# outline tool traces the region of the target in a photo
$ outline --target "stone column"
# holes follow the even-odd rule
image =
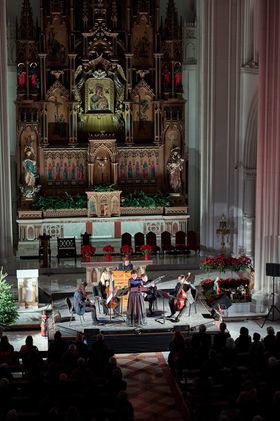
[[[7,262],[8,258],[12,257],[13,253],[12,222],[11,182],[10,155],[10,142],[8,126],[8,116],[7,73],[7,45],[6,22],[6,2],[2,1],[0,4],[0,48],[1,52],[0,69],[0,201],[1,205],[0,216],[0,264]]]
[[[280,0],[262,0],[260,4],[260,42],[259,61],[260,65],[259,84],[258,123],[257,150],[256,208],[255,275],[255,290],[264,293],[272,292],[272,277],[266,277],[266,263],[280,263],[280,215],[279,211],[280,203],[280,122],[279,118],[280,100],[280,56],[279,52],[280,46]],[[277,295],[280,296],[280,278],[277,278],[275,284]]]
[[[201,232],[201,245],[212,251],[220,249],[220,243],[216,231],[221,216],[225,214],[227,220],[233,223],[235,229],[237,219],[241,217],[237,201],[237,194],[239,187],[239,175],[234,169],[235,163],[238,159],[238,150],[243,147],[239,143],[240,91],[240,66],[241,48],[240,35],[241,29],[240,8],[242,3],[228,0],[200,0],[198,3],[200,12],[199,16],[201,20],[199,25],[201,36],[200,63],[201,67],[200,71],[201,77],[199,81],[200,87],[200,135],[201,143],[200,170],[200,194],[201,212],[200,216]],[[235,232],[228,247],[228,251],[237,253],[235,238]]]

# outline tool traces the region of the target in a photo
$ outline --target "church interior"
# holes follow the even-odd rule
[[[71,421],[150,420],[241,421],[274,421],[280,408],[280,190],[279,186],[280,154],[280,74],[280,2],[276,0],[3,0],[0,4],[0,334],[0,385],[3,404],[0,409],[0,420],[59,420]]]

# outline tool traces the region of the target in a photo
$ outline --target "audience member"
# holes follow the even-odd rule
[[[0,340],[0,352],[10,352],[14,351],[14,347],[10,344],[7,336],[5,335],[3,335]]]
[[[273,328],[274,327],[269,326],[268,328],[267,326],[267,335],[264,337],[263,342],[265,349],[265,350],[269,355],[274,356],[276,355],[276,339],[275,332]]]
[[[219,328],[219,333],[217,333],[214,337],[214,343],[213,345],[215,350],[219,352],[223,351],[225,347],[227,338],[230,337],[230,334],[227,329],[226,323],[222,322],[221,321]]]
[[[249,331],[246,327],[242,326],[240,329],[240,333],[239,337],[235,340],[236,350],[237,353],[245,353],[249,352],[250,347],[251,343],[251,336],[249,335]]]
[[[48,354],[48,360],[50,361],[57,362],[57,363],[61,361],[62,356],[66,351],[68,347],[67,346],[66,342],[63,340],[62,335],[60,331],[56,331],[54,335],[54,341],[50,342]]]

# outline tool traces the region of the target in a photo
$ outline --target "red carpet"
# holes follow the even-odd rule
[[[155,420],[159,419],[163,421],[172,420],[176,421],[191,420],[183,399],[175,382],[174,382],[162,353],[154,353],[136,354],[126,354],[118,355],[117,359],[123,373],[124,378],[128,384],[128,396],[134,408],[135,414],[135,420]]]

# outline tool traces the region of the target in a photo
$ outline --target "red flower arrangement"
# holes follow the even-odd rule
[[[220,272],[225,272],[226,270],[238,272],[236,271],[242,271],[248,269],[252,269],[252,263],[251,259],[247,256],[243,255],[238,258],[234,258],[229,256],[219,255],[221,256],[210,257],[206,257],[200,267],[200,269],[205,271],[216,270]]]
[[[219,279],[219,286],[221,290],[221,293],[217,293],[214,289],[214,284],[215,280],[211,279],[207,279],[201,282],[202,290],[207,302],[211,305],[212,302],[215,301],[223,294],[230,296],[233,302],[247,302],[251,300],[249,288],[249,279],[245,278],[238,278],[240,279],[232,278],[225,279]]]
[[[103,251],[108,254],[110,254],[114,252],[115,251],[114,247],[110,245],[107,245],[103,247]]]
[[[233,288],[234,289],[240,286],[247,287],[248,287],[249,281],[247,278],[238,278],[240,279],[232,278],[228,278],[224,279],[219,279],[219,284],[220,288],[225,289],[229,289]],[[206,279],[201,282],[201,287],[205,290],[213,289],[213,287],[215,280],[213,279]]]
[[[139,250],[145,255],[150,255],[152,253],[153,249],[154,248],[150,245],[146,244],[141,246],[140,246]]]
[[[89,244],[88,244],[81,246],[81,252],[83,256],[91,256],[95,254],[96,248],[93,246]]]
[[[123,254],[128,256],[133,253],[133,250],[131,246],[129,245],[123,245],[122,247],[121,245],[120,252]]]

